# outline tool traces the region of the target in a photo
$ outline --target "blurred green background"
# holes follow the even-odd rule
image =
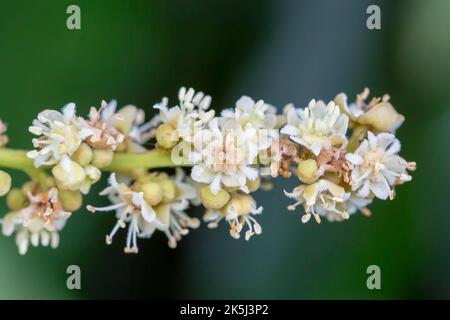
[[[115,221],[112,215],[92,215],[82,210],[72,217],[63,232],[60,246],[56,251],[45,248],[31,248],[25,257],[19,256],[13,238],[0,237],[0,298],[51,299],[82,298],[309,299],[361,299],[450,298],[450,239],[449,190],[450,62],[450,0],[419,1],[308,0],[208,1],[87,1],[21,1],[0,2],[0,117],[9,124],[10,148],[31,148],[31,142],[27,127],[38,112],[45,108],[59,108],[68,102],[76,102],[81,115],[102,100],[117,99],[121,105],[132,103],[149,110],[164,94],[174,100],[180,85],[191,86],[211,94],[216,108],[230,107],[243,93],[279,106],[291,101],[301,108],[312,98],[330,99],[343,90],[353,96],[369,85],[374,95],[391,94],[392,102],[407,119],[397,135],[403,143],[401,155],[418,163],[413,181],[399,188],[395,201],[375,201],[371,208],[374,214],[371,218],[356,216],[346,223],[300,224],[299,215],[287,211],[288,200],[282,194],[282,188],[291,189],[296,181],[276,182],[276,190],[258,195],[258,202],[266,208],[260,219],[264,230],[263,235],[249,242],[232,240],[224,227],[214,231],[201,228],[184,239],[176,251],[167,248],[165,236],[158,234],[150,240],[140,242],[140,255],[123,255],[123,233],[119,235],[111,247],[105,246],[104,237]],[[72,264],[80,265],[82,272],[82,290],[69,291],[66,287],[66,267]],[[369,291],[366,287],[366,267],[373,264],[380,265],[382,273],[382,290]],[[66,28],[66,7],[75,3],[81,7],[81,30],[71,31]],[[366,9],[372,3],[381,7],[382,30],[366,29]],[[105,201],[92,194],[85,203]],[[20,174],[13,174],[17,185],[26,178]],[[7,213],[2,201],[0,213]],[[102,189],[101,182],[94,191]]]

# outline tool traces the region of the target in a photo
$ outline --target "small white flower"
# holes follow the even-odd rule
[[[100,109],[98,111],[95,107],[91,107],[89,114],[89,119],[85,122],[87,128],[88,126],[93,132],[86,141],[95,149],[105,149],[116,150],[117,146],[125,140],[125,136],[114,127],[114,122],[119,120],[119,115],[115,113],[117,104],[115,100],[112,100],[109,104],[104,101],[102,101]]]
[[[177,242],[181,240],[181,237],[186,235],[189,233],[189,229],[195,229],[199,227],[200,222],[197,218],[193,218],[187,215],[185,211],[189,208],[190,203],[195,203],[198,197],[196,189],[190,184],[184,182],[185,176],[183,170],[177,167],[175,181],[177,188],[177,193],[176,198],[172,202],[160,205],[156,208],[157,214],[155,219],[151,224],[146,221],[142,224],[142,232],[139,237],[146,238],[150,238],[156,229],[164,232],[168,239],[168,244],[170,248],[176,248]]]
[[[339,107],[334,104],[334,102],[329,102],[327,106],[323,101],[316,101],[313,99],[305,109],[301,109],[289,108],[287,118],[287,125],[281,129],[281,133],[289,135],[291,140],[307,148],[317,156],[323,147],[330,147],[334,145],[339,145],[346,144],[347,140],[345,135],[348,127],[348,117],[340,112]]]
[[[321,221],[321,216],[327,217],[331,214],[335,214],[339,215],[344,219],[348,219],[349,214],[346,208],[341,205],[350,197],[350,193],[346,192],[344,188],[326,179],[320,179],[316,182],[309,185],[301,185],[297,187],[290,193],[285,191],[285,195],[298,201],[294,204],[289,206],[288,209],[293,211],[299,205],[303,205],[305,212],[302,218],[302,222],[305,223],[309,221],[312,215],[319,224]]]
[[[179,91],[179,105],[169,108],[168,107],[168,98],[163,98],[162,102],[154,106],[155,109],[159,110],[159,115],[151,121],[158,123],[169,124],[173,129],[177,131],[180,138],[185,141],[191,142],[195,132],[204,128],[207,123],[213,118],[215,114],[214,110],[208,110],[211,102],[211,97],[201,92],[195,93],[194,89],[190,88],[187,92],[183,86]]]
[[[248,241],[254,234],[258,235],[262,233],[262,229],[260,225],[253,216],[261,214],[264,209],[261,207],[257,207],[255,200],[251,196],[237,192],[233,192],[231,199],[226,206],[218,210],[207,210],[203,218],[205,222],[208,222],[208,228],[216,228],[223,219],[229,224],[230,230],[230,234],[233,238],[238,239],[240,238],[240,234],[244,227],[248,227],[245,233],[245,239]]]
[[[272,106],[267,104],[262,100],[256,102],[251,98],[247,96],[242,96],[236,103],[236,109],[227,109],[223,110],[221,114],[223,118],[228,118],[233,119],[237,122],[244,128],[248,125],[261,129],[273,129],[277,122],[276,112],[276,108]]]
[[[347,153],[346,158],[354,167],[351,174],[351,180],[352,190],[357,192],[360,197],[366,198],[372,194],[381,199],[394,198],[394,191],[391,187],[413,179],[406,171],[415,169],[415,163],[407,163],[404,159],[397,155],[401,147],[399,140],[392,134],[388,133],[382,133],[375,135],[369,131],[368,134],[368,139],[365,139],[354,153]]]
[[[175,248],[178,240],[189,232],[188,228],[196,228],[200,225],[198,219],[189,217],[184,211],[189,207],[189,200],[196,198],[196,192],[194,188],[182,181],[184,176],[179,169],[177,173],[175,183],[177,187],[175,200],[168,202],[163,202],[153,207],[144,200],[144,192],[137,192],[133,190],[133,186],[128,186],[126,183],[118,182],[114,173],[110,177],[109,182],[110,186],[103,191],[100,195],[107,195],[113,204],[109,206],[101,208],[88,206],[88,210],[92,212],[99,212],[116,211],[116,216],[118,220],[110,234],[106,236],[106,240],[107,244],[111,244],[114,236],[120,228],[124,228],[128,225],[125,253],[138,253],[137,238],[150,238],[156,229],[164,232],[168,238],[170,247]]]
[[[390,100],[390,96],[386,94],[381,98],[373,98],[368,102],[366,102],[369,96],[370,92],[368,88],[365,88],[364,91],[357,95],[355,102],[348,104],[347,99],[348,101],[346,93],[341,93],[336,96],[334,100],[341,109],[341,111],[348,115],[351,121],[352,122],[370,126],[371,129],[375,129],[379,132],[395,132],[398,127],[404,122],[404,116],[398,113],[389,101]]]
[[[254,181],[259,175],[258,170],[253,167],[256,162],[256,158],[259,152],[258,145],[257,129],[250,127],[244,129],[232,119],[223,122],[219,125],[220,118],[214,118],[209,124],[209,128],[196,133],[194,140],[194,150],[191,155],[191,160],[194,164],[191,174],[193,180],[199,182],[209,184],[213,194],[217,194],[223,186],[234,188],[236,187],[247,193],[249,192],[246,184],[248,180]]]
[[[34,160],[34,164],[37,168],[43,165],[52,165],[57,163],[65,156],[71,156],[80,146],[81,142],[93,134],[93,130],[78,119],[75,114],[75,104],[71,103],[64,107],[62,113],[54,110],[46,110],[38,114],[37,119],[33,121],[33,125],[29,127],[29,131],[40,138],[33,139],[33,144],[36,149],[27,153],[27,156]]]
[[[58,195],[58,191],[55,187],[48,191],[35,194],[28,193],[29,206],[18,211],[7,214],[2,221],[2,231],[4,235],[9,236],[16,231],[16,243],[21,255],[26,253],[30,243],[35,247],[39,245],[46,246],[50,245],[53,249],[59,246],[59,233],[63,228],[67,220],[72,214],[64,210]]]

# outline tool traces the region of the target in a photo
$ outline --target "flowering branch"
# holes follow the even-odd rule
[[[62,111],[44,110],[28,129],[36,137],[31,141],[35,149],[29,152],[4,148],[8,141],[5,124],[0,121],[0,167],[25,171],[32,179],[19,188],[11,188],[11,177],[0,169],[0,197],[5,196],[10,211],[1,221],[3,235],[15,234],[19,253],[24,254],[30,245],[58,246],[60,233],[73,212],[81,208],[84,195],[90,193],[91,186],[98,182],[103,172],[111,172],[107,186],[100,194],[109,198],[111,205],[104,207],[86,206],[92,213],[114,211],[117,221],[105,241],[110,245],[120,229],[127,229],[125,253],[138,253],[138,238],[150,238],[157,229],[167,235],[169,247],[175,248],[182,237],[200,226],[200,219],[188,215],[187,210],[192,205],[204,205],[203,220],[209,228],[216,228],[222,221],[228,225],[230,235],[237,240],[245,229],[245,240],[262,233],[262,227],[255,218],[263,211],[251,194],[261,189],[270,190],[270,178],[281,176],[285,178],[296,177],[300,184],[285,195],[296,200],[287,210],[303,209],[301,220],[304,224],[312,218],[319,224],[324,218],[330,221],[345,221],[358,211],[367,216],[371,211],[366,207],[375,199],[395,199],[395,187],[411,180],[409,172],[415,170],[416,164],[399,157],[400,143],[393,133],[405,120],[391,104],[387,95],[367,101],[370,90],[366,89],[349,105],[343,92],[329,103],[313,100],[304,108],[295,108],[291,103],[285,106],[282,113],[262,100],[256,101],[246,96],[241,97],[233,108],[223,110],[218,117],[210,108],[211,97],[201,92],[180,88],[177,105],[169,108],[167,97],[153,107],[160,112],[146,123],[145,110],[129,105],[117,110],[116,101],[102,102],[100,109],[92,107],[87,118],[77,116],[74,103],[67,104]],[[175,167],[175,176],[157,170]]]

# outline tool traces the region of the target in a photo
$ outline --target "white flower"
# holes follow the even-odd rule
[[[36,195],[28,193],[29,206],[18,211],[7,214],[2,221],[2,231],[4,235],[9,236],[16,231],[16,243],[21,255],[26,253],[30,243],[35,247],[39,245],[46,246],[50,245],[53,249],[59,246],[59,233],[63,228],[67,220],[72,214],[64,210],[58,195],[58,191],[55,187],[46,192],[37,193]]]
[[[190,156],[191,160],[194,164],[191,174],[193,180],[199,182],[209,184],[212,193],[216,194],[221,190],[222,186],[233,188],[238,188],[247,193],[249,192],[246,184],[248,180],[254,181],[259,175],[258,170],[253,167],[256,162],[256,158],[259,152],[258,143],[257,130],[251,127],[244,129],[232,119],[219,124],[219,118],[214,118],[209,124],[209,128],[196,133],[194,140],[194,150]]]
[[[267,104],[262,100],[256,102],[251,98],[247,96],[242,96],[236,103],[236,109],[227,109],[223,110],[221,114],[223,118],[228,118],[233,119],[237,122],[244,128],[248,125],[252,126],[256,128],[267,129],[273,129],[277,122],[276,112],[276,108],[272,106]]]
[[[354,167],[351,174],[351,180],[352,190],[357,192],[360,197],[366,198],[372,193],[378,198],[385,199],[394,197],[394,191],[391,187],[413,179],[406,171],[415,169],[415,163],[407,163],[404,159],[397,155],[401,147],[399,140],[392,134],[388,133],[382,133],[375,135],[369,131],[368,134],[368,139],[365,139],[354,153],[347,153],[346,158]]]
[[[253,216],[261,214],[264,208],[260,207],[257,207],[255,200],[251,196],[237,192],[233,192],[231,199],[226,206],[218,210],[207,210],[203,218],[205,222],[209,222],[208,225],[209,228],[216,228],[219,222],[224,219],[230,225],[230,234],[233,238],[238,239],[240,238],[240,234],[243,228],[247,226],[247,230],[245,234],[245,239],[248,241],[254,234],[258,235],[262,233],[262,229],[260,225]]]
[[[29,127],[29,131],[40,138],[33,139],[33,144],[36,149],[27,153],[27,156],[34,160],[34,164],[37,168],[43,165],[52,165],[57,163],[65,156],[71,156],[78,148],[83,141],[94,133],[92,129],[79,121],[75,114],[75,104],[71,103],[64,107],[62,113],[54,110],[46,110],[38,114],[37,119],[33,121],[33,125]]]
[[[290,193],[285,191],[285,195],[298,201],[294,204],[289,206],[287,210],[294,210],[299,205],[303,205],[305,212],[302,218],[302,222],[305,223],[309,221],[312,215],[318,224],[321,222],[320,216],[328,217],[330,214],[334,215],[336,214],[340,216],[344,219],[348,219],[349,213],[346,208],[340,205],[350,197],[350,193],[346,192],[344,188],[326,179],[320,179],[316,182],[309,185],[301,185],[297,187]]]
[[[213,118],[215,114],[214,110],[206,110],[209,108],[211,101],[211,97],[201,92],[195,93],[194,89],[190,88],[187,92],[183,86],[179,91],[179,105],[169,108],[168,107],[168,98],[163,98],[162,102],[154,106],[155,109],[159,110],[159,115],[151,121],[158,123],[168,124],[175,130],[176,130],[180,138],[185,141],[191,142],[192,138],[196,131],[200,130]]]
[[[95,149],[103,149],[116,150],[117,146],[125,140],[125,136],[114,127],[114,122],[120,120],[119,115],[115,113],[117,104],[115,100],[112,100],[109,104],[104,101],[101,102],[101,106],[99,110],[92,106],[89,113],[89,119],[86,123],[86,126],[90,128],[93,132],[86,141]]]
[[[373,98],[367,103],[366,101],[369,96],[370,92],[368,88],[365,88],[363,92],[357,95],[355,102],[348,104],[347,100],[347,96],[345,93],[341,93],[336,96],[334,100],[341,109],[341,111],[348,115],[351,121],[352,122],[370,126],[370,129],[376,129],[376,131],[395,132],[398,127],[404,122],[404,116],[398,113],[389,101],[390,99],[389,95],[385,95],[381,98]]]
[[[301,109],[289,108],[287,118],[287,125],[281,129],[281,133],[289,135],[291,140],[307,148],[317,156],[323,147],[330,147],[334,145],[339,145],[346,144],[347,140],[345,135],[348,127],[348,117],[340,112],[339,107],[334,104],[334,102],[329,102],[327,106],[323,101],[316,101],[313,99],[305,109]]]
[[[125,253],[138,253],[137,238],[150,238],[155,229],[163,231],[169,239],[169,245],[172,249],[176,247],[176,242],[181,239],[181,236],[188,233],[188,228],[197,228],[199,224],[199,220],[189,217],[184,211],[189,207],[189,200],[196,198],[196,192],[194,188],[182,182],[184,175],[178,170],[175,182],[177,188],[175,192],[176,196],[173,201],[163,202],[153,207],[144,199],[144,192],[138,192],[133,190],[133,186],[128,186],[126,183],[118,182],[114,173],[110,177],[109,182],[110,186],[103,191],[100,195],[107,195],[113,204],[107,207],[99,208],[98,207],[88,206],[88,210],[92,212],[97,212],[116,211],[116,216],[118,220],[110,234],[106,236],[106,240],[107,244],[111,244],[114,236],[120,228],[124,228],[128,225]]]
[[[190,203],[194,203],[198,197],[196,189],[191,185],[183,181],[185,177],[183,170],[177,167],[175,181],[177,188],[176,197],[173,202],[162,204],[156,208],[157,214],[155,220],[149,224],[146,220],[142,225],[142,232],[139,237],[146,238],[150,238],[156,229],[164,232],[168,239],[168,244],[170,248],[176,248],[177,242],[181,240],[181,237],[186,235],[189,233],[189,229],[195,229],[199,227],[200,222],[197,218],[193,218],[187,215],[185,212],[189,207]]]

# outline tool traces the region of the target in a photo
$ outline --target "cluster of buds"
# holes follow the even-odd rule
[[[307,222],[312,216],[319,223],[323,217],[331,221],[343,221],[358,210],[367,216],[371,213],[367,207],[374,198],[391,199],[395,198],[395,187],[412,179],[408,172],[415,169],[415,163],[406,161],[398,155],[400,144],[393,134],[405,119],[390,103],[387,95],[367,101],[368,89],[357,95],[355,103],[347,104],[347,96],[342,93],[329,103],[313,100],[302,110],[288,103],[278,115],[277,108],[261,100],[256,101],[247,96],[240,97],[233,108],[223,110],[219,115],[211,109],[211,96],[182,87],[179,92],[177,105],[170,107],[167,97],[153,106],[158,113],[146,122],[145,111],[129,104],[117,111],[117,102],[103,102],[98,110],[92,107],[87,118],[77,116],[74,103],[67,104],[62,111],[46,110],[40,113],[28,130],[38,137],[31,140],[35,149],[27,153],[31,165],[23,168],[33,179],[20,188],[11,189],[11,177],[0,170],[0,196],[6,195],[6,202],[11,211],[2,219],[3,233],[8,236],[15,233],[19,252],[24,255],[30,244],[58,247],[59,233],[72,213],[82,206],[83,196],[89,193],[93,184],[99,181],[103,172],[110,172],[107,188],[100,193],[112,203],[105,207],[88,205],[87,210],[94,213],[113,212],[117,220],[105,241],[110,245],[120,229],[127,229],[124,252],[138,253],[138,239],[150,238],[157,229],[166,235],[169,247],[175,248],[182,237],[200,226],[200,220],[188,214],[190,206],[204,206],[203,220],[209,228],[216,228],[222,220],[233,238],[238,239],[242,236],[247,240],[262,233],[262,228],[256,217],[263,211],[252,194],[260,189],[269,190],[271,178],[296,176],[302,183],[291,192],[284,193],[297,201],[287,209],[294,210],[299,206],[303,207],[302,221]],[[20,164],[11,164],[5,152],[0,149],[0,165],[20,170]],[[6,127],[0,120],[0,148],[7,144]]]

